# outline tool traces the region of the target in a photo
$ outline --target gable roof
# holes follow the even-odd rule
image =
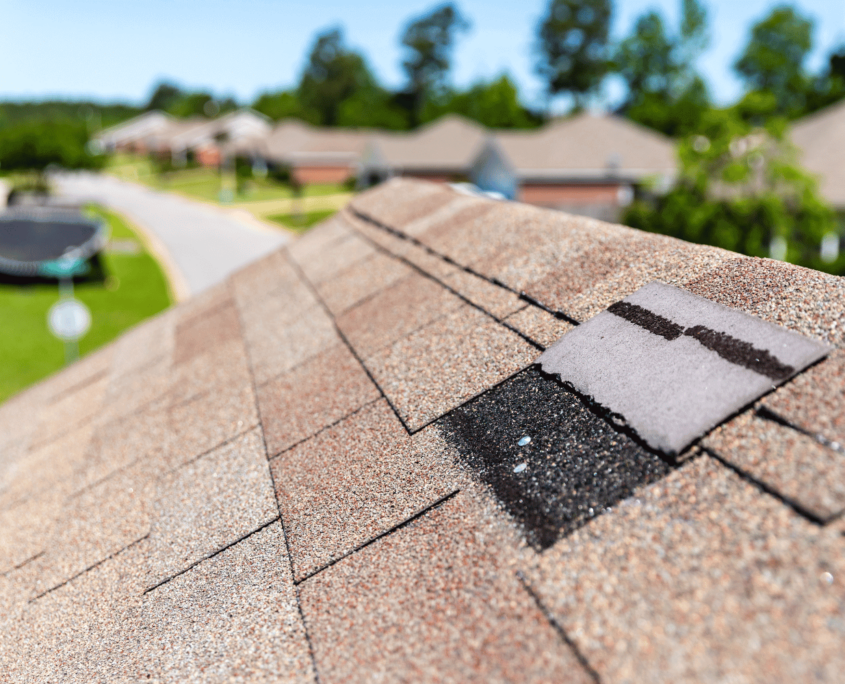
[[[845,208],[845,168],[842,163],[842,159],[845,154],[845,99],[820,111],[803,118],[794,123],[792,130],[792,140],[798,149],[801,163],[804,167],[819,178],[819,189],[823,197],[835,207]]]
[[[0,406],[0,669],[11,681],[187,680],[392,681],[722,682],[726,673],[744,681],[836,681],[845,666],[841,621],[845,573],[841,513],[845,505],[845,352],[845,286],[841,278],[533,207],[463,195],[436,184],[396,180],[355,198],[350,206],[297,241],[150,321]],[[543,349],[654,279],[833,346],[829,357],[731,417],[675,460],[648,448],[618,420],[534,366]]]
[[[466,173],[481,149],[487,134],[486,129],[475,122],[458,115],[448,114],[411,132],[382,133],[374,135],[364,156],[364,164],[376,168],[389,168],[401,172]]]
[[[111,146],[125,144],[148,138],[167,129],[174,121],[173,117],[166,113],[158,110],[153,110],[141,114],[128,120],[98,132],[94,137],[106,145]]]
[[[583,113],[572,118],[552,123],[538,130],[516,131],[497,131],[494,140],[520,179],[556,179],[615,176],[638,179],[653,175],[673,175],[676,168],[675,148],[673,141],[665,136],[617,116]]]

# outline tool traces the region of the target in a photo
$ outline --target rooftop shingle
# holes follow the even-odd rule
[[[753,259],[561,213],[468,195],[443,185],[397,179],[356,197],[336,216],[200,295],[135,327],[112,344],[0,405],[0,671],[3,681],[602,681],[838,681],[844,665],[843,522],[843,325],[845,301],[842,279],[768,260]],[[702,436],[680,464],[650,448],[599,401],[538,371],[541,351],[578,333],[587,321],[655,279],[837,348],[833,353]],[[708,377],[684,391],[701,393]],[[610,374],[609,356],[595,366]]]

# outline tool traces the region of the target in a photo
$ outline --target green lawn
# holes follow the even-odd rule
[[[285,214],[265,217],[269,220],[273,221],[291,229],[303,231],[335,214],[337,210],[324,210],[322,211],[316,211],[299,214]]]
[[[122,154],[111,157],[107,167],[108,172],[122,179],[143,183],[153,188],[181,193],[190,197],[210,202],[220,202],[221,176],[217,169],[205,168],[189,168],[172,171],[162,174],[155,173],[152,165],[147,157]],[[231,199],[235,202],[243,202],[293,198],[293,190],[289,185],[276,181],[271,178],[254,178],[243,183],[241,188]],[[320,196],[348,192],[348,189],[341,185],[328,184],[306,186],[303,191],[303,196]],[[234,188],[234,179],[227,179],[228,187]]]
[[[145,251],[139,238],[118,215],[99,209],[92,209],[110,223],[112,239],[138,241],[142,250],[137,254],[104,252],[101,256],[107,277],[101,282],[76,283],[74,294],[90,308],[92,316],[92,328],[79,342],[80,356],[90,352],[117,337],[121,332],[170,305],[171,300],[165,276],[156,261]],[[64,366],[64,345],[48,331],[46,320],[48,310],[58,299],[58,288],[55,284],[17,285],[0,284],[0,320],[4,323],[0,337],[0,401]]]

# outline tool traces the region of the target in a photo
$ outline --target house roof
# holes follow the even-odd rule
[[[637,179],[653,175],[671,175],[675,173],[676,163],[674,144],[669,138],[618,116],[583,113],[572,118],[552,123],[538,130],[516,131],[500,131],[495,134],[495,141],[521,180],[532,180],[619,176]]]
[[[428,182],[394,180],[356,197],[347,208],[288,246],[137,328],[0,406],[0,669],[10,681],[462,681],[613,682],[838,681],[844,668],[845,542],[841,513],[845,505],[845,285],[839,277],[534,207],[468,196]],[[808,369],[796,367],[674,457],[650,447],[615,413],[535,363],[543,352],[611,315],[631,356],[645,343],[673,345],[664,363],[678,366],[699,343],[734,368],[787,354],[794,337],[822,349],[826,357]],[[655,280],[682,296],[666,301],[635,295]],[[728,327],[715,337],[697,328],[702,316]],[[761,336],[742,339],[748,315]],[[637,384],[612,390],[637,399]]]
[[[176,121],[168,114],[158,110],[153,110],[141,114],[128,120],[100,131],[93,137],[108,145],[127,144],[150,136],[165,130]]]
[[[429,172],[466,173],[479,153],[487,135],[486,129],[475,122],[458,115],[448,114],[410,133],[399,132],[378,134],[373,137],[365,154],[365,165],[377,168],[387,168],[404,172],[425,171]]]
[[[845,99],[820,111],[803,118],[795,123],[792,130],[792,139],[799,151],[801,163],[808,170],[819,178],[819,189],[823,197],[835,207],[845,208],[845,168],[841,162],[845,152]]]

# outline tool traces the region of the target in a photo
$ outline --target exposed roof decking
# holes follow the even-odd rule
[[[319,681],[596,681],[720,681],[734,671],[755,682],[780,677],[834,681],[845,666],[842,507],[842,417],[845,288],[841,279],[767,260],[753,259],[526,206],[470,198],[425,182],[393,181],[353,200],[353,205],[286,248],[231,276],[226,282],[136,328],[111,345],[1,405],[0,514],[0,670],[12,681],[152,679],[161,681],[256,680]],[[657,278],[838,347],[834,353],[704,439],[703,451],[681,466],[664,460],[641,484],[630,479],[633,496],[582,517],[541,553],[531,546],[519,516],[511,518],[445,429],[450,416],[496,401],[528,427],[539,417],[506,398],[541,352],[568,329]],[[531,451],[536,459],[589,449],[596,429],[608,443],[629,440],[567,390],[553,386],[577,411],[586,431],[555,430],[554,403]],[[559,438],[570,451],[542,451]],[[555,478],[536,481],[548,497]],[[532,479],[541,468],[508,475]]]

